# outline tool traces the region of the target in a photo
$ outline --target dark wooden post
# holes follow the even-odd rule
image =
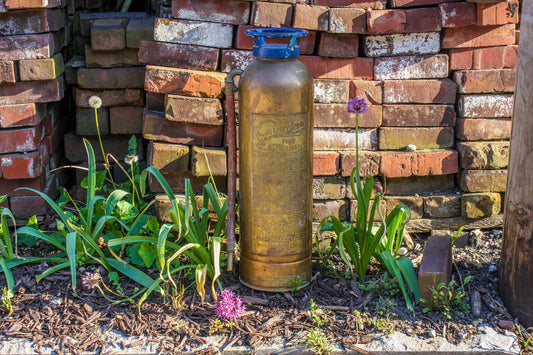
[[[511,314],[518,317],[520,322],[527,327],[533,326],[533,1],[524,1],[521,18],[521,28],[518,58],[517,77],[510,151],[504,221],[503,240],[500,268],[500,295]]]

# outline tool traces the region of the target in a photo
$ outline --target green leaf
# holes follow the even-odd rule
[[[46,270],[41,274],[36,277],[36,281],[38,282],[44,278],[59,270],[69,267],[70,265],[69,261],[68,260],[60,264],[54,266]]]
[[[71,273],[72,284],[72,288],[75,293],[76,285],[76,250],[77,236],[76,232],[71,232],[67,234],[66,243],[67,254]]]
[[[117,205],[118,202],[122,200],[125,196],[129,195],[130,193],[119,189],[112,191],[109,195],[106,200],[106,207],[105,211],[107,215],[110,215]]]
[[[51,244],[60,250],[66,252],[66,247],[62,244],[66,241],[62,237],[57,239],[57,233],[53,236],[49,236],[42,232],[33,228],[33,227],[24,226],[17,230],[19,234],[32,236],[43,240]]]
[[[7,195],[0,195],[0,204],[4,202],[7,198]],[[0,207],[0,208],[4,208],[2,207]]]
[[[116,260],[112,258],[107,258],[107,262],[115,269],[128,277],[134,281],[140,284],[145,287],[150,287],[154,281],[152,278],[142,271],[130,265]]]
[[[414,308],[411,301],[406,289],[405,286],[401,271],[399,269],[395,259],[389,250],[385,250],[381,253],[381,257],[386,266],[388,270],[392,275],[398,279],[398,284],[403,296],[406,303],[407,308],[414,313]]]
[[[117,210],[116,208],[119,218],[126,224],[128,224],[132,222],[136,218],[139,213],[138,209],[132,204],[124,200],[122,200],[117,203]]]
[[[420,299],[419,290],[419,285],[417,276],[415,272],[414,267],[410,259],[406,257],[401,257],[396,259],[396,263],[402,274],[408,287],[409,291],[413,294],[415,299],[415,303],[419,303]]]
[[[213,262],[214,274],[212,278],[212,284],[211,288],[212,290],[213,298],[216,299],[216,294],[214,285],[218,278],[221,274],[220,267],[220,261],[221,243],[221,239],[222,238],[218,237],[217,238],[213,238],[212,245],[212,258]]]
[[[41,196],[48,204],[58,215],[63,223],[69,229],[67,221],[68,216],[59,206],[59,205],[43,192],[34,189],[23,187],[16,190],[26,190],[31,191]]]
[[[200,296],[202,305],[204,302],[206,293],[205,291],[205,287],[207,272],[207,265],[199,265],[196,267],[195,276],[196,283],[197,289],[197,291]]]
[[[135,155],[137,152],[137,141],[135,135],[132,135],[129,140],[128,143],[128,154],[131,155]]]
[[[144,266],[144,261],[140,255],[139,253],[141,245],[139,242],[138,244],[134,244],[130,246],[126,249],[126,253],[131,260],[131,263],[138,266]],[[111,248],[110,244],[108,246]]]
[[[145,266],[149,268],[150,268],[156,259],[157,257],[156,251],[154,249],[151,245],[147,243],[142,243],[144,244],[141,244],[138,252],[143,261]]]
[[[8,289],[13,290],[15,286],[15,283],[13,275],[10,269],[6,263],[5,259],[0,257],[0,266],[6,278],[7,286]]]

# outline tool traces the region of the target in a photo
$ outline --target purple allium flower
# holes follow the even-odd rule
[[[349,112],[359,114],[365,113],[367,110],[367,104],[365,99],[364,98],[354,97],[348,101],[347,110]]]
[[[84,287],[88,289],[92,289],[96,288],[99,284],[101,279],[101,274],[97,271],[93,273],[87,272],[83,275],[82,275],[81,279],[83,287]]]
[[[225,290],[217,294],[218,301],[215,302],[215,313],[217,318],[227,321],[231,321],[236,319],[243,313],[245,309],[245,305],[243,303],[242,298],[236,295],[230,290]]]

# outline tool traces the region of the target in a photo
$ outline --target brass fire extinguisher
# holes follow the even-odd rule
[[[311,278],[312,210],[312,164],[313,100],[313,78],[307,67],[297,59],[299,54],[298,37],[306,35],[306,30],[283,29],[253,29],[245,32],[254,37],[253,53],[256,58],[245,70],[239,81],[240,236],[240,278],[242,283],[251,288],[264,291],[284,291],[307,285]],[[265,37],[289,38],[288,44],[271,44],[265,42]],[[232,73],[228,79],[233,90]],[[228,245],[232,242],[228,233]]]

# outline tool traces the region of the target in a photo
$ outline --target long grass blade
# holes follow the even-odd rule
[[[55,238],[50,236],[49,236],[42,232],[32,227],[24,226],[18,229],[19,234],[32,236],[43,240],[54,246],[60,250],[66,253],[66,249],[63,243],[64,241],[62,236],[60,241]]]
[[[70,262],[68,260],[60,264],[54,266],[46,270],[41,274],[37,276],[36,277],[36,281],[38,282],[43,279],[57,271],[62,269],[67,268],[70,266]]]
[[[151,277],[139,269],[136,268],[131,265],[120,262],[112,258],[107,258],[107,262],[115,269],[128,277],[134,281],[145,287],[150,287],[154,281]]]
[[[67,234],[66,242],[67,256],[68,257],[71,274],[72,286],[73,291],[75,292],[76,286],[76,253],[77,233],[75,232],[71,232]]]
[[[5,259],[0,257],[0,266],[6,278],[7,287],[8,289],[13,290],[15,286],[14,276],[13,275],[10,269],[7,264]]]
[[[31,191],[41,196],[48,204],[51,208],[55,211],[62,221],[64,225],[68,225],[67,220],[68,218],[65,212],[61,209],[59,205],[48,196],[42,192],[31,188],[30,188],[23,187],[16,190],[20,190],[21,189]]]

